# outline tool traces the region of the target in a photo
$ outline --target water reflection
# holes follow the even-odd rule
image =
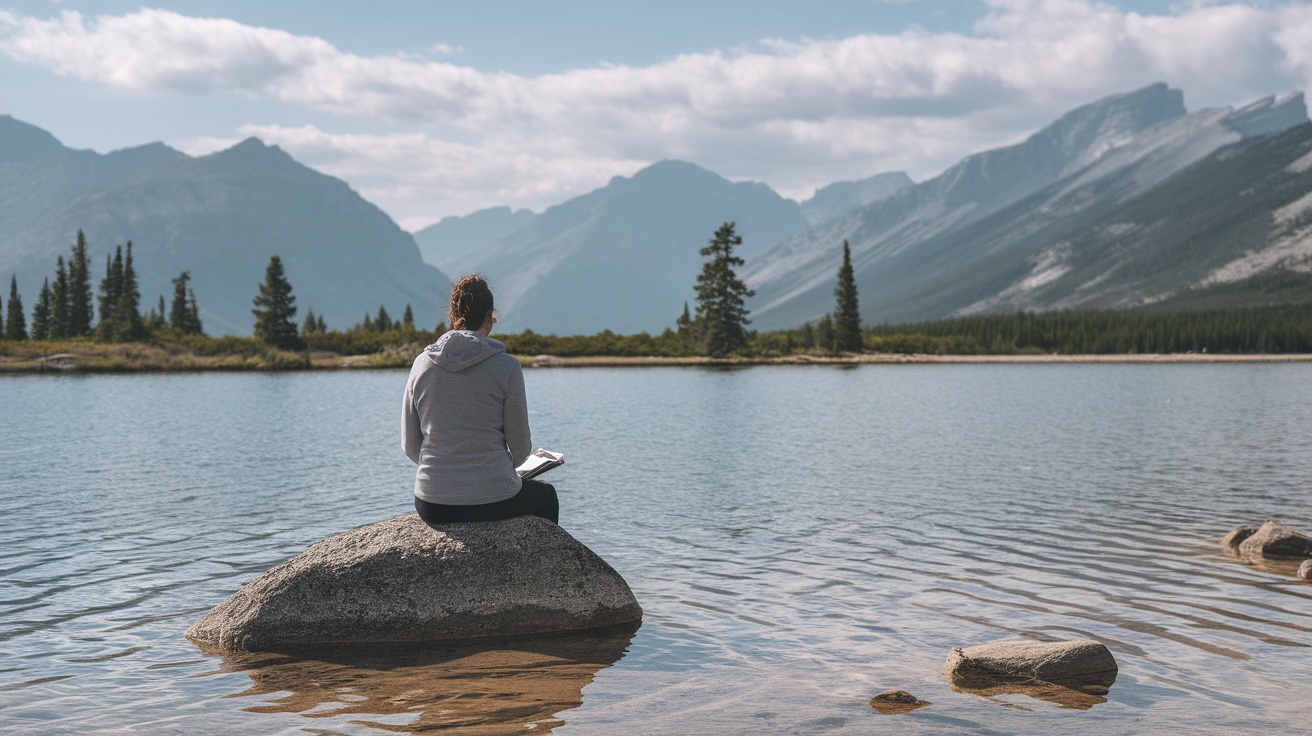
[[[1056,683],[1034,679],[1015,681],[1000,677],[975,676],[968,678],[948,676],[948,682],[953,691],[981,696],[1005,706],[1025,710],[1031,709],[1004,699],[1000,696],[1022,695],[1067,709],[1086,710],[1108,701],[1105,697],[1116,680],[1117,672],[1113,670],[1065,678]]]
[[[951,683],[952,689],[958,692],[977,695],[996,702],[1004,706],[1024,710],[1033,709],[1008,701],[999,696],[1014,695],[1022,695],[1067,709],[1088,710],[1094,706],[1107,702],[1106,696],[1116,675],[1112,674],[1107,684],[1091,683],[1079,686],[1051,683],[1037,680],[1020,683],[1007,683],[970,687]]]
[[[279,714],[296,713],[311,719],[325,719],[323,732],[332,732],[332,723],[353,724],[395,733],[429,733],[488,734],[526,731],[547,732],[565,722],[555,715],[582,705],[582,689],[591,683],[596,673],[624,658],[637,626],[593,633],[459,647],[442,647],[388,651],[323,652],[297,657],[278,654],[224,653],[221,672],[242,672],[250,677],[250,688],[228,697],[261,699],[261,703],[243,708],[246,712]]]

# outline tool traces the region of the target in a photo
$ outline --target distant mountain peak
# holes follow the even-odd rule
[[[663,184],[691,179],[724,179],[719,175],[694,163],[673,159],[666,159],[650,165],[634,174],[628,180],[636,184]]]
[[[1295,126],[1308,122],[1308,113],[1304,98],[1303,92],[1299,91],[1284,96],[1270,95],[1236,109],[1222,121],[1232,130],[1246,137],[1281,132]]]
[[[832,183],[818,189],[811,198],[801,203],[803,214],[812,225],[839,217],[878,201],[898,191],[915,184],[908,175],[901,171],[881,173],[858,181],[845,181]]]
[[[276,145],[268,145],[258,138],[250,137],[226,149],[221,150],[199,159],[217,163],[240,166],[244,168],[252,166],[269,165],[281,166],[290,165],[300,168],[306,168],[289,154]]]
[[[0,163],[25,163],[40,160],[61,154],[70,150],[51,134],[45,130],[5,114],[0,116]]]

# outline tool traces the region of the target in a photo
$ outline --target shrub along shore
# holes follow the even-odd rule
[[[539,335],[531,331],[496,336],[526,367],[715,366],[896,363],[1211,362],[1312,362],[1312,323],[1303,331],[1294,319],[1277,328],[1259,319],[1235,319],[1233,330],[1220,329],[1218,322],[1191,321],[1170,331],[1150,318],[1131,331],[1106,322],[1108,313],[1091,313],[1088,320],[1077,319],[1079,312],[1047,315],[1020,314],[915,325],[905,333],[887,326],[863,330],[863,352],[839,352],[827,347],[824,326],[752,335],[750,349],[719,359],[700,355],[692,335],[668,330],[660,334],[568,336]],[[441,333],[399,329],[380,332],[323,332],[306,334],[304,350],[281,350],[252,337],[184,335],[164,330],[141,342],[113,343],[84,338],[50,341],[0,341],[0,374],[55,372],[114,373],[204,371],[268,371],[408,368],[417,354]]]

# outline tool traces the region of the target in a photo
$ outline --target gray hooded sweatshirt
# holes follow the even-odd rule
[[[431,503],[454,505],[484,504],[505,500],[518,493],[522,484],[514,468],[528,458],[531,447],[523,374],[519,361],[506,353],[504,344],[473,331],[459,330],[446,332],[415,359],[405,390],[403,405],[402,445],[409,458],[418,465],[414,495]]]

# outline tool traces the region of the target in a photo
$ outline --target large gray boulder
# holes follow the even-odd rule
[[[1105,645],[1093,640],[1078,640],[1054,642],[1040,642],[1012,637],[969,647],[951,649],[945,664],[945,676],[954,687],[981,689],[1008,683],[1041,681],[1076,688],[1107,688],[1115,681],[1118,670],[1115,660]]]
[[[578,631],[640,621],[642,611],[625,581],[602,559],[555,524],[536,517],[520,517],[498,522],[451,524],[433,528],[412,513],[329,537],[251,581],[189,628],[185,636],[203,646],[232,651],[287,651],[330,645],[442,642]]]
[[[1267,521],[1255,532],[1244,539],[1238,546],[1238,554],[1249,557],[1272,558],[1312,558],[1312,539],[1289,528],[1275,521]]]
[[[1297,572],[1298,577],[1304,580],[1312,581],[1312,559],[1304,561],[1300,566]]]

